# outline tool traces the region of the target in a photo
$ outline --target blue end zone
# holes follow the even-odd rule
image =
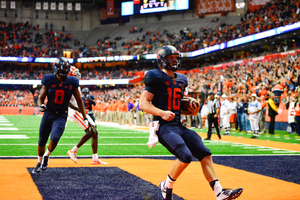
[[[296,156],[291,156],[285,155],[287,156],[213,156],[214,163],[231,167],[263,175],[295,183],[300,184],[300,178],[299,174],[300,170],[300,163],[299,165],[300,156],[294,155]]]
[[[48,168],[44,171],[41,171],[39,174],[31,175],[32,168],[27,169],[31,176],[44,200],[57,200],[61,199],[65,200],[72,199],[96,200],[100,199],[107,200],[144,200],[163,199],[159,187],[148,182],[134,175],[115,167],[82,167],[80,168]],[[174,196],[174,200],[183,200],[183,199],[175,195]]]

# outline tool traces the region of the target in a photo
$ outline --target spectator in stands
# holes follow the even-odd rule
[[[238,98],[237,107],[237,122],[239,131],[243,132],[241,131],[245,130],[243,128],[243,119],[242,121],[243,117],[243,98],[241,97]]]
[[[272,88],[272,91],[274,95],[274,101],[276,106],[278,107],[280,103],[281,96],[283,92],[284,87],[282,85],[281,81],[276,81],[276,85]]]
[[[235,97],[231,96],[229,99],[230,103],[230,110],[229,108],[230,116],[230,121],[229,119],[230,125],[230,129],[234,131],[234,130],[238,129],[237,128],[236,124],[237,125],[236,121],[237,123],[237,102]]]
[[[288,109],[288,121],[290,128],[290,133],[294,134],[297,129],[296,125],[295,116],[295,108],[296,98],[295,100],[296,94],[291,95],[291,90],[290,92],[289,90],[288,95],[286,98],[287,102],[286,103],[286,109]]]
[[[250,129],[249,125],[248,124],[248,97],[246,96],[245,95],[242,102],[243,104],[242,112],[243,111],[242,119],[242,123],[243,131],[249,131]]]
[[[296,96],[295,109],[295,115],[296,127],[297,133],[300,137],[300,107],[299,92],[297,98]]]
[[[268,104],[268,114],[270,117],[269,130],[269,134],[274,134],[275,122],[275,118],[277,114],[278,116],[278,105],[277,107],[274,101],[275,96],[274,93],[270,93],[269,95]]]
[[[202,129],[203,125],[202,122],[203,124],[202,120],[201,113],[203,105],[202,101],[199,97],[197,100],[199,102],[200,106],[199,112],[198,113],[195,117],[195,127],[198,128]]]
[[[136,107],[135,103],[137,102],[134,100],[132,100],[132,102],[128,100],[128,122],[130,126],[134,125],[134,118]]]
[[[266,122],[266,113],[268,104],[265,99],[265,96],[263,95],[261,95],[260,100],[261,105],[262,109],[260,116],[259,125],[260,129],[260,133],[265,134],[266,132],[267,125]]]
[[[21,102],[20,101],[18,108],[19,106],[19,113],[21,116],[22,112],[22,108],[23,106]]]

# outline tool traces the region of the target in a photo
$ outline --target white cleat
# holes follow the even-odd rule
[[[104,162],[99,159],[97,160],[92,160],[91,164],[94,165],[106,165],[109,163]]]
[[[73,162],[77,164],[78,163],[77,158],[77,152],[74,152],[70,150],[66,153],[70,156],[70,158]]]
[[[218,200],[230,200],[235,199],[239,197],[243,191],[243,188],[239,188],[234,190],[228,189],[222,189],[222,193],[221,191],[216,198]]]

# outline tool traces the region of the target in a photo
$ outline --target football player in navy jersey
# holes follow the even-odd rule
[[[62,57],[56,60],[53,67],[55,74],[50,74],[44,75],[41,82],[42,86],[38,100],[39,110],[44,113],[41,122],[39,131],[38,152],[38,163],[32,172],[33,174],[38,173],[41,169],[44,170],[47,168],[48,164],[49,155],[53,152],[57,145],[59,140],[62,135],[64,131],[67,118],[68,114],[68,106],[75,107],[69,102],[72,95],[74,95],[81,113],[85,119],[85,123],[88,123],[83,102],[82,102],[80,93],[78,88],[79,86],[79,80],[75,77],[67,76],[70,70],[70,66],[66,58]],[[49,137],[50,135],[50,141],[47,149],[45,153],[45,146]],[[44,104],[45,99],[47,96],[47,105]]]
[[[157,54],[157,61],[160,69],[149,70],[146,74],[144,80],[146,86],[140,98],[140,109],[155,116],[150,126],[156,126],[157,128],[156,134],[157,134],[159,142],[169,150],[173,154],[177,157],[172,166],[167,177],[166,181],[162,181],[160,184],[163,199],[169,200],[173,199],[172,194],[173,186],[176,180],[192,160],[194,156],[200,161],[204,175],[209,183],[215,194],[217,200],[226,199],[235,199],[242,193],[243,189],[239,188],[234,190],[223,189],[217,177],[211,156],[211,152],[208,148],[204,146],[202,139],[195,131],[188,129],[181,124],[180,119],[180,114],[185,114],[196,115],[200,108],[199,104],[191,101],[189,110],[184,113],[180,111],[180,104],[184,91],[188,84],[187,78],[182,74],[175,72],[179,67],[180,54],[175,47],[168,45],[162,47]]]
[[[94,96],[93,95],[89,95],[89,89],[86,87],[82,89],[82,93],[83,95],[82,99],[84,103],[85,107],[85,108],[88,112],[87,113],[93,120],[95,122],[94,114],[93,113],[92,106],[96,106],[96,104],[94,100]]]

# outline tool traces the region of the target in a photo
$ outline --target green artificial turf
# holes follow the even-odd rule
[[[37,156],[37,146],[39,134],[39,127],[41,119],[41,116],[31,115],[0,115],[0,152],[0,156],[25,156]],[[103,156],[165,156],[172,155],[163,146],[158,143],[156,147],[149,149],[146,144],[148,140],[149,135],[148,131],[138,130],[133,130],[128,128],[103,126],[98,125],[99,139],[98,153],[100,157]],[[214,155],[255,155],[300,154],[300,152],[296,152],[270,148],[234,143],[216,140],[209,141],[204,141],[205,145],[211,150]],[[52,154],[52,156],[67,156],[66,152],[74,146],[80,139],[84,135],[84,131],[74,122],[69,122],[62,137],[59,142],[58,146]],[[300,138],[296,135],[289,134],[283,131],[276,131],[277,135],[260,135],[258,139],[290,143],[295,143],[299,145]],[[78,150],[78,156],[92,156],[92,151],[90,141],[88,141]],[[247,133],[231,132],[231,136],[250,138],[253,134]],[[20,135],[27,138],[25,139],[3,139],[4,134],[10,137]],[[207,129],[195,129],[195,131],[207,133]],[[19,130],[1,130],[3,128],[16,128]]]

